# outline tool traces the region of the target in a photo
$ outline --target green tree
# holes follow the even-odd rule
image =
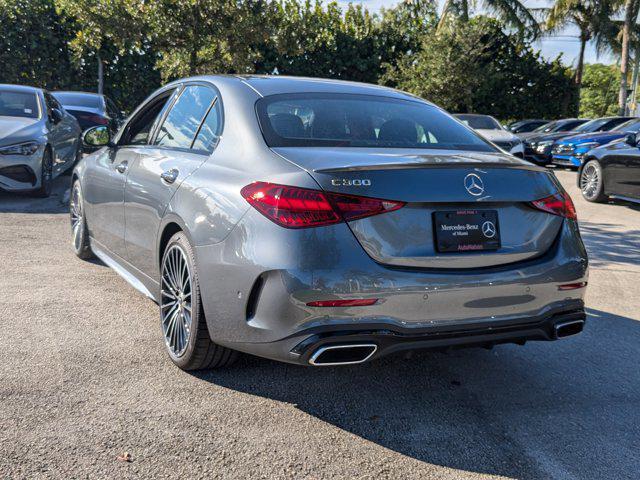
[[[25,84],[49,88],[65,87],[72,84],[74,74],[71,62],[71,55],[67,43],[72,34],[69,23],[56,12],[53,0],[0,0],[0,23],[3,27],[0,37],[0,83],[8,83]]]
[[[395,67],[389,67],[382,81],[425,98],[452,112],[470,112],[491,114],[503,119],[535,116],[552,118],[568,115],[568,102],[563,101],[567,93],[573,91],[570,71],[557,60],[550,62],[545,60],[519,35],[506,32],[500,22],[486,17],[476,17],[466,22],[459,22],[452,28],[424,37],[419,50],[403,56]]]
[[[583,80],[580,109],[580,117],[593,118],[617,114],[617,92],[619,83],[620,71],[614,65],[592,64],[586,64],[584,68]]]

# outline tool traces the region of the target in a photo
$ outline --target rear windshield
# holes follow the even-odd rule
[[[0,90],[0,116],[7,116],[33,118],[39,118],[39,110],[37,97],[35,93],[6,90]]]
[[[102,100],[100,96],[91,94],[85,94],[69,92],[56,92],[52,95],[64,106],[76,106],[96,109],[100,109],[102,106]]]
[[[497,151],[494,147],[439,109],[426,103],[369,95],[304,93],[267,96],[259,100],[256,105],[260,125],[267,144],[272,147],[298,146],[305,147],[323,146],[352,147],[438,149],[448,149],[482,151]]]

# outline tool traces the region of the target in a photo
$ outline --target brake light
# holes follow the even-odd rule
[[[311,189],[281,185],[264,182],[256,182],[244,187],[241,191],[241,195],[257,210],[275,223],[286,228],[302,228],[315,227],[353,220],[396,210],[404,206],[405,202],[400,202],[350,195],[341,194]]]
[[[569,195],[565,192],[561,192],[530,203],[536,208],[543,211],[566,218],[573,219],[577,219],[577,214],[573,203]]]

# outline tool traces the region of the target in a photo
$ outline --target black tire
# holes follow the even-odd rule
[[[39,188],[33,191],[33,195],[40,198],[46,198],[51,195],[53,174],[53,156],[50,148],[46,148],[44,152],[41,164],[41,173],[40,180],[41,184]]]
[[[199,282],[193,249],[184,232],[177,232],[169,241],[164,251],[160,267],[161,286],[160,299],[160,320],[163,337],[166,350],[174,364],[184,370],[196,370],[226,367],[232,364],[239,357],[237,352],[216,344],[211,340],[207,326],[200,295]],[[185,278],[189,280],[189,288],[172,288],[177,284],[171,276],[170,265],[176,265],[178,261],[187,261],[186,275],[180,275],[186,284]],[[186,325],[188,316],[187,303],[190,310],[190,323],[187,335],[187,340],[181,344],[177,341],[176,337],[180,338],[180,334],[175,335],[176,330],[182,328],[177,325]]]
[[[79,180],[76,179],[73,183],[71,189],[69,202],[71,229],[72,227],[72,246],[77,257],[86,260],[93,258],[94,256],[90,246],[88,230],[87,227],[81,186]]]
[[[584,199],[590,202],[598,203],[607,201],[608,197],[604,192],[604,178],[601,166],[597,160],[589,160],[580,171],[579,186]]]

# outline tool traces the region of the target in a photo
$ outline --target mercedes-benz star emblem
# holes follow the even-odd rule
[[[476,196],[481,196],[484,192],[484,185],[482,180],[477,174],[471,173],[465,177],[464,181],[464,185],[466,189],[471,195]]]
[[[482,231],[485,237],[489,238],[493,238],[495,236],[496,232],[496,228],[492,221],[485,221],[482,226]]]

